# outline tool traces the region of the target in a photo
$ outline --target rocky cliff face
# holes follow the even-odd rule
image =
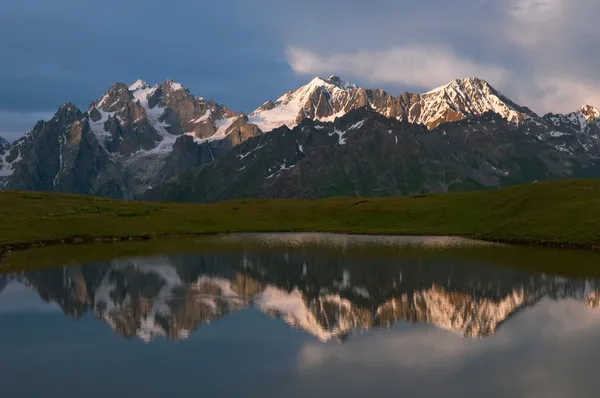
[[[8,166],[3,170],[5,188],[15,189],[87,193],[91,191],[104,196],[122,197],[126,184],[121,180],[122,168],[109,157],[90,131],[87,119],[73,104],[64,104],[50,121],[39,121],[30,132],[10,147],[5,158]]]
[[[310,334],[322,341],[342,341],[361,331],[382,327],[390,327],[399,322],[428,323],[462,336],[480,338],[494,334],[502,324],[519,311],[545,298],[578,300],[592,308],[597,308],[600,289],[598,281],[579,281],[556,278],[511,269],[454,264],[450,266],[434,262],[412,262],[406,259],[374,260],[372,266],[365,267],[364,259],[321,257],[309,256],[299,251],[271,251],[233,254],[120,260],[109,263],[6,275],[0,278],[0,286],[18,281],[37,291],[44,300],[55,302],[72,318],[77,318],[89,311],[105,321],[116,333],[125,338],[139,338],[147,342],[159,337],[177,340],[186,339],[196,329],[251,306]]]

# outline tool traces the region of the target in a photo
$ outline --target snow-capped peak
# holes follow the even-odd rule
[[[331,76],[327,78],[315,77],[307,84],[294,91],[290,91],[283,95],[275,102],[268,101],[249,115],[249,121],[259,127],[264,133],[285,125],[290,128],[294,127],[305,118],[324,121],[330,121],[346,113],[350,109],[339,109],[344,97],[348,96],[348,93],[356,92],[358,86],[341,80],[338,76]]]
[[[298,92],[305,92],[309,90],[313,90],[316,88],[322,88],[327,90],[332,93],[337,90],[341,90],[345,91],[358,89],[359,87],[355,84],[349,82],[343,81],[339,76],[333,75],[327,78],[316,77],[308,84],[295,91]]]
[[[493,111],[511,122],[517,123],[529,116],[537,116],[528,109],[520,106],[510,100],[484,80],[474,77],[453,80],[447,84],[422,94],[423,110],[417,122],[424,124],[431,128],[435,127],[443,122],[457,120],[473,115],[481,115],[489,111]]]
[[[443,92],[449,89],[455,89],[458,87],[462,87],[475,84],[481,85],[485,85],[489,86],[489,84],[484,80],[474,77],[465,78],[455,79],[448,83],[433,89],[429,91],[422,94],[422,96],[426,96],[438,93]]]
[[[129,88],[129,91],[133,91],[142,90],[150,88],[150,85],[146,82],[142,80],[137,80],[136,82],[132,84]]]
[[[351,110],[367,106],[388,117],[393,117],[415,123],[420,123],[432,129],[443,123],[461,120],[471,116],[479,116],[490,111],[495,112],[511,122],[518,123],[529,117],[538,117],[532,111],[513,102],[484,80],[474,77],[453,80],[447,84],[421,95],[411,94],[406,98],[392,96],[382,90],[360,89],[357,85],[345,82],[337,76],[333,75],[327,78],[315,77],[307,84],[293,91],[289,91],[274,102],[268,101],[250,114],[250,122],[257,125],[264,133],[285,125],[291,129],[306,118],[321,121],[332,121]]]

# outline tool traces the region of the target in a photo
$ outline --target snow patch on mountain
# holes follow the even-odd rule
[[[284,164],[282,164],[278,170],[266,177],[266,179],[271,179],[282,171],[293,169],[296,165],[287,166],[285,162]],[[268,170],[271,171],[271,169]]]
[[[0,159],[0,177],[8,177],[14,174],[14,167],[21,159],[21,153],[19,153],[18,157],[14,160],[12,162],[8,162],[7,158],[9,154],[7,153],[1,156]]]
[[[338,143],[339,145],[343,145],[346,143],[346,139],[344,137],[345,134],[352,130],[358,129],[362,127],[363,126],[365,121],[363,120],[354,124],[345,130],[341,131],[336,128],[335,128],[333,132],[329,134],[329,136],[338,135]]]
[[[15,166],[22,160],[22,156],[21,147],[24,138],[22,138],[15,142],[11,147],[6,149],[4,153],[0,152],[0,188],[4,188],[7,182],[7,178],[13,175],[15,171]],[[16,157],[10,162],[8,158],[15,152],[13,151],[17,151]]]
[[[140,90],[146,89],[150,87],[148,83],[142,80],[137,80],[137,81],[130,86],[129,85],[129,90],[133,92]]]
[[[216,141],[224,139],[228,136],[230,132],[228,131],[232,125],[239,117],[233,117],[231,118],[217,120],[214,124],[216,128],[216,132],[212,136],[205,138],[198,138],[194,132],[189,132],[183,133],[191,137],[192,137],[197,144],[203,144],[203,143]],[[196,119],[195,123],[202,123],[207,121],[210,115],[206,119],[200,120]],[[200,119],[204,118],[206,116],[202,116]]]
[[[329,134],[330,136],[337,135],[338,137],[338,144],[340,145],[344,145],[346,142],[344,135],[345,135],[347,131],[341,131],[336,128],[335,128],[333,132]]]
[[[111,134],[107,131],[106,131],[104,126],[108,119],[115,117],[115,112],[106,112],[98,108],[97,109],[101,116],[100,120],[94,121],[90,118],[88,118],[88,121],[90,129],[95,136],[97,141],[105,151],[107,150],[106,143],[112,139]]]

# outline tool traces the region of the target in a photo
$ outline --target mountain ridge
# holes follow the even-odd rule
[[[388,196],[475,189],[487,189],[551,178],[562,178],[580,175],[596,175],[595,162],[587,157],[585,148],[572,146],[573,154],[554,142],[565,137],[550,137],[543,142],[536,133],[526,131],[527,127],[514,125],[491,111],[481,116],[441,125],[429,131],[425,126],[386,117],[368,107],[353,110],[332,122],[322,122],[305,119],[292,130],[284,126],[265,135],[255,137],[236,147],[216,161],[176,177],[161,187],[146,192],[144,200],[194,201],[207,202],[234,199],[257,198],[317,198],[333,196]]]
[[[130,199],[142,197],[149,190],[161,186],[180,174],[219,160],[235,147],[249,139],[276,131],[283,126],[294,129],[308,119],[324,124],[314,127],[322,129],[358,109],[368,108],[386,118],[424,126],[430,133],[444,125],[453,129],[465,120],[481,120],[481,126],[469,122],[474,130],[487,128],[484,115],[492,111],[520,129],[524,135],[534,134],[540,141],[549,142],[559,151],[578,158],[579,163],[586,164],[600,156],[600,113],[594,106],[585,106],[567,115],[550,114],[540,117],[528,108],[516,104],[483,80],[475,78],[456,79],[446,85],[423,94],[406,93],[395,97],[380,89],[365,89],[344,81],[336,75],[325,79],[317,77],[304,86],[287,92],[274,102],[269,100],[249,114],[237,113],[226,106],[191,94],[189,90],[170,79],[152,86],[141,79],[130,85],[115,83],[98,99],[91,102],[86,111],[81,111],[73,103],[64,103],[50,121],[39,121],[27,135],[7,146],[0,144],[0,188],[80,193]],[[414,128],[404,123],[393,128],[409,131]],[[579,174],[551,172],[548,176],[570,176]]]
[[[488,111],[493,111],[514,122],[518,122],[528,117],[538,117],[534,112],[513,102],[484,80],[473,77],[454,80],[447,84],[422,94],[405,92],[396,98],[384,90],[359,88],[356,84],[344,82],[337,76],[332,76],[326,79],[316,77],[307,84],[293,91],[289,91],[274,102],[270,101],[266,102],[250,114],[250,120],[266,132],[283,124],[292,128],[305,118],[323,121],[331,121],[353,109],[369,106],[383,115],[426,125],[430,130],[446,122],[457,121],[473,115],[480,115]]]

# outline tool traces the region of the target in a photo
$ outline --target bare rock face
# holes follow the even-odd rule
[[[97,190],[107,196],[120,197],[122,193],[119,184],[114,184],[110,181],[96,178],[101,170],[110,170],[113,166],[107,156],[103,154],[81,112],[72,104],[64,104],[49,122],[39,122],[34,129],[12,146],[8,157],[9,161],[14,160],[13,171],[8,180],[8,187],[14,189],[88,193],[88,180],[94,180]]]
[[[166,109],[163,119],[168,125],[167,129],[171,134],[178,135],[185,133],[192,133],[198,138],[208,138],[215,134],[224,120],[234,117],[237,114],[225,106],[217,104],[213,101],[207,101],[202,98],[191,96],[188,90],[182,87],[181,85],[170,80],[167,80],[159,86],[153,96],[152,101]]]
[[[226,130],[227,139],[231,144],[232,147],[236,146],[249,139],[258,136],[262,133],[260,129],[255,125],[249,123],[249,118],[244,114],[240,114]]]

